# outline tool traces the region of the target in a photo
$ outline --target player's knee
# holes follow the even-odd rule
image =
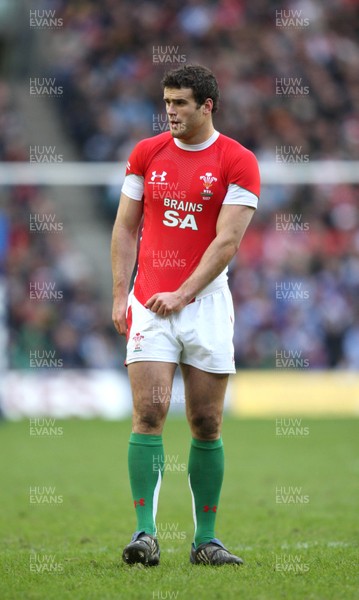
[[[161,407],[144,406],[135,411],[135,421],[137,426],[142,430],[146,432],[150,432],[162,427],[166,416],[166,409]]]
[[[161,426],[163,418],[161,417],[157,414],[153,414],[145,413],[145,414],[141,416],[141,423],[145,428],[150,430],[152,429],[156,429],[160,426]]]
[[[193,435],[201,439],[212,439],[215,437],[217,437],[220,432],[221,424],[221,417],[218,415],[208,415],[198,414],[192,416],[190,422],[191,427]]]

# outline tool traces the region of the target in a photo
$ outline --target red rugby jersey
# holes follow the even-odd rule
[[[185,281],[198,265],[203,254],[216,235],[216,222],[230,184],[234,184],[258,197],[260,184],[258,165],[253,153],[234,140],[219,133],[217,139],[208,147],[197,152],[178,147],[169,131],[153,137],[145,139],[137,144],[130,156],[125,175],[133,174],[144,177],[144,191],[142,199],[144,203],[144,216],[134,293],[137,299],[143,304],[156,292],[175,291]]]

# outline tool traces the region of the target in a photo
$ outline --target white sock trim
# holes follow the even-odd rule
[[[159,469],[158,474],[158,479],[154,490],[153,501],[153,507],[152,514],[155,527],[155,535],[157,534],[156,517],[158,505],[159,494],[162,480],[161,472]]]
[[[194,540],[196,535],[197,525],[196,512],[195,499],[191,485],[190,478],[190,473],[188,476],[188,481],[192,498],[192,509],[194,524],[195,528],[194,533]]]

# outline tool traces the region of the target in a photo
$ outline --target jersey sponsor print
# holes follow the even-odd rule
[[[197,266],[203,254],[216,235],[216,225],[218,216],[230,184],[234,184],[258,197],[259,193],[259,173],[256,159],[252,153],[237,142],[221,134],[217,138],[210,146],[198,151],[185,150],[177,145],[168,131],[155,137],[146,139],[137,144],[131,155],[127,164],[126,175],[134,174],[144,178],[144,187],[142,200],[144,204],[144,217],[141,238],[137,273],[134,286],[135,297],[143,304],[155,293],[166,291],[175,291],[189,276]]]

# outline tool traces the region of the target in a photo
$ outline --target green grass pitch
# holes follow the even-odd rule
[[[127,444],[130,428],[129,421],[117,422],[69,420],[55,423],[63,435],[30,435],[29,422],[0,423],[1,481],[1,562],[0,599],[38,600],[186,599],[301,600],[349,600],[359,598],[358,565],[358,484],[359,469],[358,446],[358,420],[302,420],[303,435],[276,436],[276,420],[237,420],[226,416],[223,430],[226,458],[226,469],[217,521],[217,535],[230,549],[244,558],[244,567],[198,567],[189,565],[189,551],[193,533],[191,501],[186,472],[190,436],[186,422],[180,418],[169,418],[164,431],[165,451],[168,462],[160,496],[157,519],[162,555],[158,568],[128,567],[121,562],[121,551],[135,529],[134,512],[127,475]]]

